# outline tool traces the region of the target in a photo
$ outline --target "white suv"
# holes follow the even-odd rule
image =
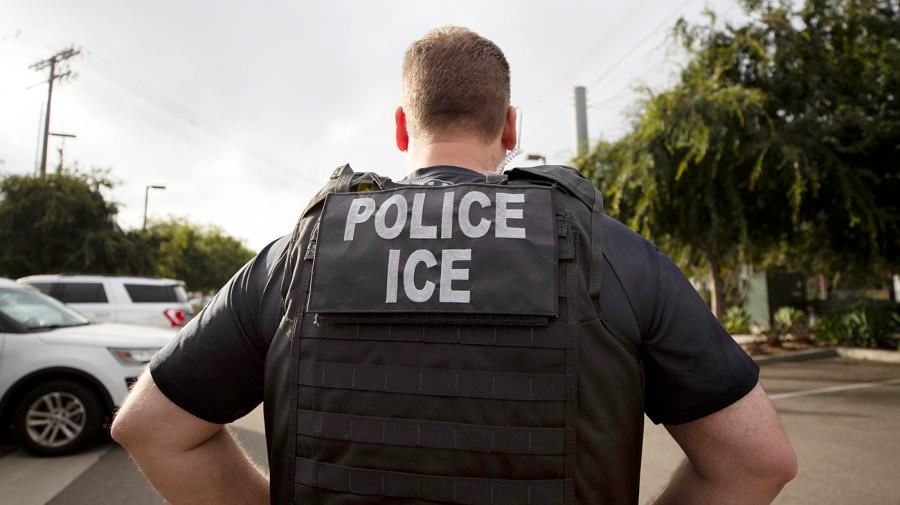
[[[176,334],[173,330],[122,324],[92,324],[78,312],[33,288],[0,278],[0,440],[8,438],[11,433],[23,449],[36,455],[51,456],[75,453],[90,446],[103,434],[115,409],[121,404],[131,383],[140,375],[149,359]]]
[[[97,275],[36,275],[20,278],[18,282],[31,285],[45,293],[69,305],[83,314],[92,322],[111,322],[155,326],[166,328],[177,328],[183,326],[193,315],[193,310],[187,299],[183,281],[160,278],[111,276]]]

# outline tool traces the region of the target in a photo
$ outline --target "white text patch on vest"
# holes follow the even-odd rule
[[[454,192],[447,192],[443,194],[440,223],[423,223],[423,215],[425,206],[426,192],[414,193],[411,206],[405,194],[395,194],[378,206],[372,197],[360,197],[353,200],[350,205],[344,230],[344,241],[354,240],[356,225],[368,222],[374,216],[374,228],[378,236],[386,240],[391,240],[399,237],[404,229],[408,229],[410,239],[437,239],[440,228],[440,239],[449,239],[453,237],[454,217],[462,233],[468,238],[480,238],[486,235],[493,224],[495,238],[526,239],[526,229],[509,221],[517,221],[522,224],[525,194],[496,192],[494,203],[484,192],[473,190],[463,194],[457,205]],[[473,223],[473,209],[476,205],[483,209],[494,206],[494,222],[483,216]]]
[[[406,186],[363,193],[332,193],[326,197],[310,257],[313,261],[309,310],[324,314],[429,313],[528,315],[552,315],[556,313],[557,232],[551,189],[547,187],[482,184],[463,184],[443,187]]]

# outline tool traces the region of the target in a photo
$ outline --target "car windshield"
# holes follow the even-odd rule
[[[60,302],[35,290],[19,288],[0,288],[0,313],[23,325],[29,330],[36,330],[85,325],[90,323],[84,316]]]

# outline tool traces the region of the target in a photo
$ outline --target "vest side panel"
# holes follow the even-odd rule
[[[295,434],[286,427],[295,424],[296,406],[295,378],[292,374],[293,357],[299,349],[293,345],[298,338],[299,324],[302,319],[303,305],[297,297],[286,296],[282,305],[284,311],[281,321],[267,353],[264,380],[264,409],[270,477],[271,504],[288,505],[295,503],[294,490],[294,456],[291,448],[295,443]],[[303,291],[309,282],[310,261],[304,259],[314,234],[319,214],[314,210],[298,222],[293,233],[283,280],[287,288],[286,293]]]
[[[574,256],[578,274],[574,292],[568,299],[571,303],[577,303],[578,359],[578,414],[577,418],[578,454],[575,481],[578,504],[638,504],[638,498],[643,430],[643,372],[638,349],[626,338],[616,334],[614,329],[603,318],[601,305],[599,314],[589,294],[592,247],[597,242],[592,235],[591,213],[581,200],[573,196],[566,195],[560,198],[558,203],[566,209],[556,211],[569,217],[569,229],[574,237]]]

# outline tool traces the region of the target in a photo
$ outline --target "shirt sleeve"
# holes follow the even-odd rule
[[[151,374],[158,388],[174,403],[188,412],[209,422],[224,424],[235,420],[250,412],[262,401],[265,360],[266,352],[280,320],[281,280],[289,237],[283,237],[269,245],[236,273],[205,308],[180,331],[177,336],[152,359],[149,366]]]
[[[613,326],[640,346],[645,378],[645,411],[654,423],[680,424],[699,419],[724,408],[746,395],[758,382],[758,367],[723,328],[683,273],[667,256],[651,243],[614,219],[604,217],[604,250],[605,264],[601,305]]]
[[[757,365],[723,328],[702,299],[675,264],[659,251],[659,277],[655,310],[649,332],[644,336],[643,351],[645,374],[645,412],[655,423],[680,424],[701,418],[725,408],[744,396],[757,384],[759,371]]]

